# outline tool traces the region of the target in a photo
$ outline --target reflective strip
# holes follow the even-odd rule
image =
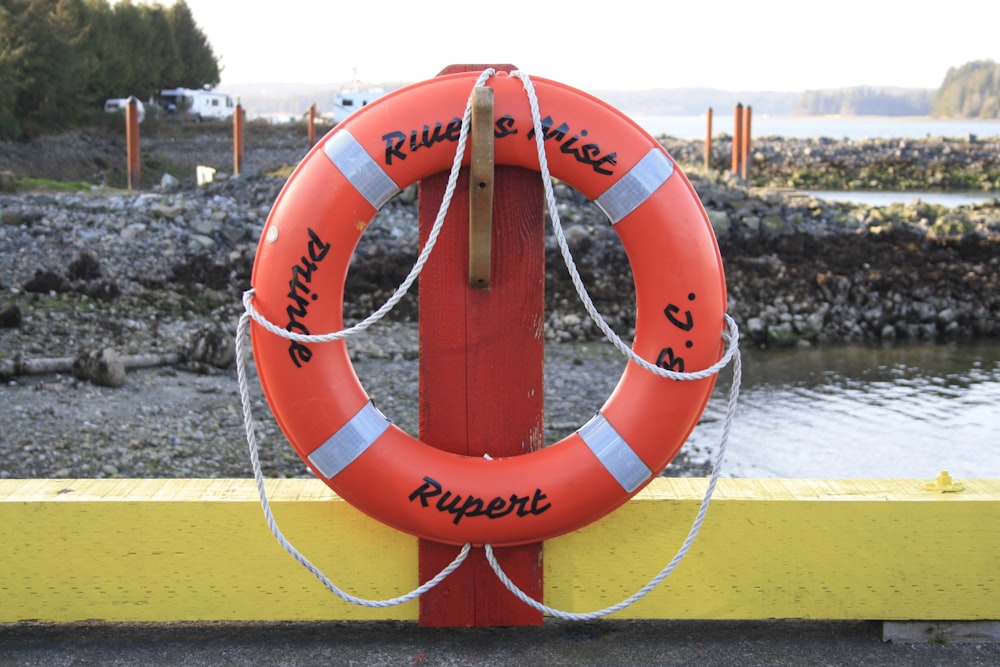
[[[672,176],[674,169],[673,163],[662,150],[654,148],[627,173],[594,201],[603,210],[614,225],[638,207]]]
[[[357,458],[389,428],[391,422],[369,401],[361,410],[323,444],[307,457],[325,479],[332,479]]]
[[[652,476],[652,472],[630,446],[604,417],[599,413],[578,430],[578,434],[608,471],[625,490],[630,493],[639,487]]]
[[[331,161],[347,178],[375,209],[379,209],[400,191],[396,184],[347,130],[332,133],[333,134],[323,147],[323,151]]]

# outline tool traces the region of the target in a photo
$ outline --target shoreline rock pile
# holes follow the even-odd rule
[[[937,341],[1000,337],[1000,200],[952,209],[918,201],[883,208],[822,201],[791,190],[747,187],[727,175],[703,176],[693,169],[688,171],[716,232],[727,276],[731,312],[749,343],[765,346],[887,341]],[[221,177],[203,188],[175,178],[156,190],[132,193],[101,188],[73,193],[30,191],[0,194],[0,322],[31,322],[33,336],[18,336],[18,327],[0,327],[0,338],[9,357],[45,354],[61,338],[59,356],[76,352],[75,341],[95,335],[125,354],[169,353],[192,348],[189,339],[212,327],[229,330],[241,311],[240,295],[248,285],[257,241],[270,208],[284,183],[280,177]],[[560,215],[576,260],[600,311],[617,331],[628,337],[633,326],[634,292],[624,251],[600,210],[569,189],[559,186]],[[361,319],[384,302],[409,270],[417,253],[416,191],[414,186],[387,205],[362,237],[349,273],[345,301],[345,319]],[[552,341],[589,340],[600,336],[580,305],[549,231],[546,266],[546,337]],[[416,319],[416,287],[391,316],[396,322]],[[259,157],[258,173],[274,167]]]
[[[971,135],[963,137],[836,139],[828,137],[800,138],[756,137],[751,140],[749,175],[750,185],[820,190],[925,191],[957,190],[1000,192],[1000,137],[978,137]],[[704,142],[680,140],[663,137],[660,142],[682,164],[703,166]],[[714,171],[723,172],[731,167],[732,139],[727,135],[713,141],[712,164]]]
[[[747,339],[758,345],[916,340],[933,341],[1000,337],[1000,204],[996,202],[951,209],[919,202],[882,208],[825,202],[795,193],[749,190],[695,177],[694,182],[716,231],[727,277],[731,311]],[[247,287],[259,233],[282,183],[278,178],[233,179],[200,189],[136,194],[102,191],[68,194],[29,192],[0,197],[0,311],[32,311],[52,320],[53,330],[99,322],[126,354],[152,351],[128,349],[131,335],[149,329],[155,347],[179,317],[230,323],[239,315],[241,291]],[[626,257],[614,232],[595,205],[577,201],[574,193],[560,186],[561,216],[574,256],[600,311],[617,330],[628,336],[633,325],[634,293]],[[344,317],[359,320],[383,303],[407,273],[417,254],[416,204],[413,190],[387,205],[362,238],[348,277]],[[551,341],[588,340],[600,335],[583,312],[549,232],[547,250],[546,335]],[[416,318],[416,299],[412,294],[399,304],[392,318],[405,321]],[[6,348],[25,355],[44,351],[15,344]]]

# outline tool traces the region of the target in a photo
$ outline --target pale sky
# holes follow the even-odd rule
[[[350,80],[355,67],[362,83],[411,82],[431,78],[450,63],[509,62],[533,75],[556,80],[583,90],[625,90],[692,86],[741,91],[795,91],[865,85],[936,89],[950,67],[985,58],[1000,63],[1000,3],[995,0],[957,0],[936,4],[875,0],[755,0],[710,2],[654,0],[467,0],[459,3],[442,0],[283,0],[266,3],[236,3],[225,0],[186,0],[189,7],[223,64],[222,85],[244,83],[334,83]]]

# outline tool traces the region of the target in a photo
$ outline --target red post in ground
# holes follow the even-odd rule
[[[311,105],[308,114],[308,143],[311,148],[315,143],[316,132],[315,129],[316,109],[316,105],[315,103]]]
[[[496,167],[489,286],[485,289],[470,286],[469,170],[464,168],[439,240],[419,279],[420,393],[420,438],[426,443],[451,452],[476,456],[507,456],[521,454],[543,447],[544,367],[544,213],[542,188],[537,172],[504,166]],[[464,564],[443,582],[420,598],[420,625],[426,627],[470,627],[541,625],[543,615],[520,602],[497,580],[481,548],[474,548]],[[518,585],[536,600],[542,596],[542,546],[538,543],[495,550],[499,562]],[[419,218],[421,241],[426,238],[435,219],[447,181],[446,172],[420,181]],[[421,582],[431,578],[456,556],[458,547],[420,540],[419,569]],[[452,65],[440,74],[483,70],[487,65]],[[511,65],[488,65],[500,71],[513,71]]]
[[[236,175],[241,173],[244,155],[244,127],[245,115],[241,104],[238,100],[234,110],[233,119],[233,131],[234,139],[233,143],[234,149],[234,165],[233,170]]]
[[[739,175],[740,171],[742,151],[742,142],[743,134],[742,130],[743,112],[743,105],[739,102],[734,109],[734,129],[732,143],[732,173]]]
[[[707,115],[706,132],[704,154],[704,166],[706,174],[711,173],[712,138],[713,110],[710,106],[707,111]]]
[[[741,162],[741,178],[746,181],[749,177],[749,166],[751,135],[751,118],[752,114],[750,104],[744,108],[744,113],[742,126],[743,136],[741,143],[741,149],[742,153]]]
[[[135,97],[129,97],[126,106],[126,123],[128,186],[129,190],[141,190],[141,177],[138,108],[138,103]]]

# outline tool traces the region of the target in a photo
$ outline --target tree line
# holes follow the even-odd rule
[[[0,138],[26,138],[45,130],[67,126],[84,119],[102,106],[105,98],[134,96],[144,101],[165,87],[198,88],[216,86],[220,80],[219,60],[184,0],[167,7],[122,0],[111,5],[108,0],[0,0]]]
[[[928,116],[934,92],[930,90],[905,90],[870,87],[853,87],[839,90],[810,90],[801,94],[792,115],[834,115],[857,116],[867,115],[884,116]]]
[[[1000,119],[1000,65],[990,60],[982,60],[967,63],[957,68],[950,68],[933,102],[931,114],[937,117],[968,117],[988,119]]]
[[[959,67],[950,67],[942,84],[937,90],[908,90],[866,87],[804,92],[792,113],[799,115],[831,115],[931,116],[937,118],[967,118],[1000,119],[1000,66],[989,59],[967,63]]]

